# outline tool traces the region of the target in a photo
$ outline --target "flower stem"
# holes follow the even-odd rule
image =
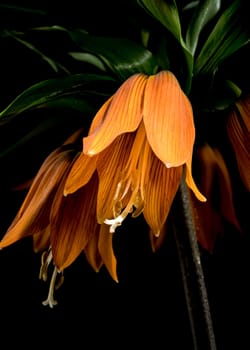
[[[191,205],[190,207],[189,191],[185,182],[185,176],[183,176],[176,198],[174,205],[174,235],[179,258],[183,284],[186,301],[194,347],[194,350],[216,350],[216,344],[207,292],[197,239],[195,225],[193,219]],[[181,206],[181,211],[179,210]]]

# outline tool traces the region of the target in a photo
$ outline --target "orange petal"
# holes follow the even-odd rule
[[[64,184],[59,188],[55,197],[51,211],[50,223],[51,235],[51,243],[53,259],[55,264],[61,271],[72,263],[84,249],[90,238],[94,235],[96,230],[100,230],[96,220],[96,204],[98,181],[97,173],[91,179],[88,184],[69,196],[65,197],[63,195],[63,190]]]
[[[143,107],[143,118],[145,125],[147,137],[150,144],[154,152],[159,159],[169,167],[179,166],[185,163],[192,153],[195,135],[192,107],[189,101],[183,92],[175,76],[170,71],[163,71],[155,75],[149,77],[146,86]]]
[[[114,281],[118,282],[117,271],[117,262],[113,249],[113,234],[108,230],[110,229],[108,225],[103,224],[101,227],[99,239],[98,244],[98,248],[103,261],[109,273],[113,279]]]
[[[50,245],[50,226],[47,226],[44,230],[40,232],[33,235],[33,249],[36,253],[40,251],[43,251],[48,249]]]
[[[167,226],[166,222],[165,222],[160,231],[159,235],[156,236],[151,228],[149,231],[149,235],[152,251],[155,253],[161,247],[164,242],[166,235],[167,230]]]
[[[53,199],[62,177],[71,165],[75,153],[69,150],[61,152],[61,148],[60,148],[50,154],[44,162],[36,176],[28,193],[23,203],[11,225],[0,243],[0,248],[7,246],[24,237],[38,233],[44,230],[49,224],[49,215],[51,206]]]
[[[103,261],[98,249],[98,244],[100,229],[100,227],[99,226],[99,230],[94,230],[93,233],[89,239],[89,240],[86,246],[85,245],[84,253],[88,262],[90,265],[94,270],[94,271],[99,272],[100,269],[103,264]]]
[[[197,198],[198,199],[202,202],[206,202],[206,197],[200,192],[195,183],[192,174],[191,163],[191,159],[188,159],[186,165],[186,180],[185,178],[186,183],[188,186],[193,192]]]
[[[155,235],[159,235],[166,220],[174,198],[179,187],[183,170],[183,167],[166,168],[164,164],[156,157],[152,151],[149,154],[149,158],[148,165],[146,169],[145,179],[146,183],[144,188],[145,200],[144,209],[143,213],[146,221]]]
[[[84,154],[85,153],[80,153],[80,154],[76,159],[70,171],[65,184],[64,191],[64,195],[66,196],[69,194],[73,193],[86,184],[90,179],[96,169],[96,164],[97,158],[95,157],[90,157]]]
[[[99,153],[112,143],[115,138],[119,135],[136,130],[142,118],[142,102],[147,76],[140,74],[135,74],[125,81],[113,96],[111,101],[102,109],[97,113],[98,123],[99,127],[95,128],[95,131],[83,139],[83,146],[84,153],[91,155]],[[99,120],[103,119],[103,123],[99,126]],[[94,122],[95,124],[95,117]]]
[[[73,133],[64,141],[63,145],[68,145],[76,143],[81,136],[84,130],[84,128],[83,130],[82,128],[77,130]]]
[[[134,137],[134,133],[129,133],[120,136],[105,150],[101,153],[99,155],[97,163],[97,167],[99,178],[99,185],[97,205],[97,215],[99,223],[103,223],[105,219],[113,217],[113,211],[115,203],[115,198],[119,182],[121,181],[122,174],[125,167],[128,159],[130,155],[130,151],[133,143]]]

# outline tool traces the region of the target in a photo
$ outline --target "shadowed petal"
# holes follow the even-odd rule
[[[43,251],[48,249],[50,245],[50,226],[47,226],[45,229],[33,235],[33,249],[36,253],[40,251]]]
[[[123,133],[135,131],[138,126],[142,118],[142,99],[147,78],[147,76],[140,74],[135,74],[125,81],[113,96],[111,101],[97,113],[98,120],[102,119],[103,123],[97,127],[93,133],[83,139],[83,150],[85,154],[92,155],[99,153],[112,143],[115,138]],[[98,115],[102,113],[102,118]]]
[[[117,271],[116,272],[117,266],[117,261],[113,251],[113,233],[110,233],[109,226],[104,224],[101,227],[99,239],[98,244],[98,248],[103,261],[109,273],[114,280],[114,281],[118,282]]]
[[[98,245],[99,236],[100,230],[101,227],[99,225],[99,230],[94,230],[88,241],[88,242],[85,247],[84,252],[85,255],[87,260],[90,265],[94,270],[94,271],[99,272],[99,271],[103,264],[103,261],[101,256],[99,252]]]
[[[49,220],[50,210],[54,196],[60,183],[62,177],[69,168],[75,155],[75,152],[71,150],[63,151],[60,148],[50,154],[44,162],[36,176],[28,193],[21,207],[11,225],[0,243],[0,248],[7,246],[24,237],[38,233],[44,230],[49,224]]]
[[[195,135],[192,108],[190,103],[184,94],[175,76],[170,71],[163,71],[155,75],[149,77],[146,86],[143,107],[143,118],[145,125],[147,137],[150,144],[155,154],[167,167],[171,167],[183,165],[192,154]]]
[[[100,230],[96,220],[96,203],[98,184],[98,178],[96,172],[90,180],[87,185],[83,187],[74,193],[66,197],[63,196],[64,183],[62,182],[60,187],[57,192],[51,210],[50,222],[51,236],[51,244],[53,259],[55,264],[59,270],[63,270],[73,262],[84,249],[90,238],[94,234],[95,230]]]
[[[213,252],[215,243],[218,235],[223,234],[224,230],[224,226],[219,213],[214,210],[211,205],[211,199],[209,195],[206,204],[196,200],[198,199],[193,194],[190,190],[190,202],[191,204],[198,242],[202,247],[211,253]]]
[[[225,162],[220,152],[216,149],[214,149],[214,155],[218,174],[220,189],[221,205],[220,203],[221,212],[224,218],[234,225],[240,231],[241,229],[235,212],[233,200],[233,195],[231,182],[229,173]]]
[[[218,234],[224,234],[224,229],[223,218],[232,224],[239,230],[241,230],[235,213],[231,183],[229,174],[225,163],[219,151],[206,144],[198,149],[197,153],[200,166],[200,188],[207,198],[207,203],[200,203],[196,198],[191,195],[191,197],[198,239],[202,246],[210,251],[213,250],[215,241]]]
[[[239,100],[236,104],[237,107],[239,111],[243,121],[249,133],[250,131],[250,94],[243,99]]]
[[[250,129],[250,102],[247,100],[238,103],[237,106],[241,114],[239,115],[236,111],[232,111],[228,118],[227,125],[227,130],[229,138],[234,150],[239,171],[242,181],[247,190],[250,191]]]

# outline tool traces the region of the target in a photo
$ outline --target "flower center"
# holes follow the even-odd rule
[[[130,154],[127,164],[123,171],[120,182],[118,184],[114,198],[113,213],[114,218],[105,220],[104,223],[110,225],[110,232],[114,233],[117,226],[120,226],[129,213],[132,213],[132,217],[136,217],[140,215],[144,208],[144,197],[145,175],[148,162],[150,148],[146,136],[144,125],[142,122],[137,131]],[[125,208],[123,204],[124,200],[127,203]]]

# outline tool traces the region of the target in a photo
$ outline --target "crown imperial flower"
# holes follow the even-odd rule
[[[83,149],[81,154],[74,164],[67,178],[64,191],[65,195],[73,193],[85,185],[86,171],[86,156],[95,159],[99,178],[99,186],[97,198],[97,216],[98,222],[110,225],[110,232],[114,232],[117,226],[121,224],[130,212],[135,217],[142,213],[151,229],[158,237],[167,218],[174,197],[178,189],[183,171],[186,172],[186,183],[201,202],[206,200],[196,186],[192,176],[191,167],[192,156],[195,134],[192,107],[190,102],[182,90],[175,76],[169,71],[162,71],[154,75],[149,76],[139,73],[132,76],[124,82],[114,95],[110,97],[97,113],[93,121],[87,137],[83,137]]]

